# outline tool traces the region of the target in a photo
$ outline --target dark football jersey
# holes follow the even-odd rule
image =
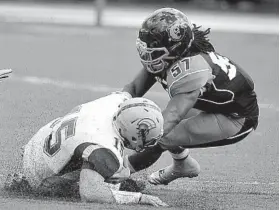
[[[171,98],[176,94],[189,92],[200,88],[200,94],[197,101],[194,106],[194,108],[211,113],[221,113],[227,115],[245,117],[252,122],[252,126],[256,127],[258,119],[259,111],[256,95],[254,91],[254,84],[250,76],[235,63],[227,58],[215,52],[213,52],[206,54],[200,54],[190,57],[182,59],[174,64],[167,70],[165,78],[156,78],[168,92]]]

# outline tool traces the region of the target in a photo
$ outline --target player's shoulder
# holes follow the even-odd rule
[[[200,88],[205,85],[211,74],[211,68],[208,63],[201,54],[197,55],[183,58],[172,65],[168,70],[167,74],[167,78],[168,88],[170,96],[174,96],[175,94],[185,92],[189,92],[194,90]]]
[[[205,60],[205,56],[201,53],[199,54],[198,54],[194,56],[189,57],[190,67],[191,70],[195,72],[198,70],[200,70],[209,69],[210,67],[206,59]]]
[[[173,80],[177,80],[183,77],[191,74],[198,73],[204,70],[209,70],[210,68],[209,64],[201,54],[197,54],[197,55],[189,57],[186,57],[181,59],[176,62],[168,69],[167,74],[167,79],[169,80],[168,82],[172,81]]]

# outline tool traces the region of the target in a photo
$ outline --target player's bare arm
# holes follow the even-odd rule
[[[112,190],[104,183],[104,178],[99,173],[95,171],[90,169],[87,166],[82,169],[80,176],[80,192],[81,200],[85,202],[98,202],[107,203],[130,204],[143,204],[157,206],[161,206],[165,207],[169,206],[158,198],[158,197],[140,193],[141,192],[131,192]]]
[[[176,95],[171,99],[167,105],[167,106],[163,112],[164,122],[164,133],[163,137],[167,134],[185,117],[188,112],[194,105],[195,104],[200,92],[199,90],[194,90],[194,91],[186,93],[181,93]]]
[[[87,202],[98,202],[113,203],[114,201],[111,191],[108,187],[105,186],[104,182],[104,178],[102,175],[95,171],[93,166],[88,162],[84,162],[80,175],[79,189],[81,200]]]
[[[82,201],[89,202],[116,203],[121,204],[146,204],[156,206],[168,206],[156,196],[146,195],[139,192],[130,192],[114,190],[110,189],[105,182],[107,179],[111,177],[112,173],[118,168],[117,159],[114,159],[114,157],[109,155],[108,151],[105,149],[103,149],[102,153],[97,154],[98,150],[96,150],[95,155],[93,152],[88,158],[89,161],[84,161],[80,175],[79,188],[80,196]],[[103,164],[108,163],[108,159],[111,159],[105,170]],[[83,156],[86,157],[86,149]],[[109,156],[103,156],[104,152]],[[101,156],[103,158],[97,158]],[[101,150],[98,151],[101,152]]]
[[[137,76],[136,76],[132,82],[126,85],[125,86],[122,91],[124,92],[128,92],[133,97],[141,97],[154,85],[156,81],[153,75],[152,75],[147,71],[146,71],[143,67]]]

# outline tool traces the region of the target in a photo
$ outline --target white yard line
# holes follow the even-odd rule
[[[13,74],[9,80],[22,82],[37,85],[48,85],[64,89],[83,90],[85,90],[98,93],[109,93],[114,91],[118,91],[122,89],[122,87],[112,87],[105,84],[93,85],[95,84],[77,83],[72,81],[62,80],[57,80],[50,78],[45,77],[27,76],[20,76]],[[162,98],[168,98],[167,95],[164,91],[151,91],[147,94],[153,97]],[[259,103],[259,107],[262,109],[270,109],[274,111],[278,111],[280,109],[279,108],[272,104],[263,103]]]

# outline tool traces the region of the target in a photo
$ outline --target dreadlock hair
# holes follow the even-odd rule
[[[188,51],[188,54],[192,55],[200,53],[207,53],[215,50],[213,46],[209,41],[208,37],[207,36],[210,32],[210,28],[204,31],[200,30],[201,26],[196,26],[196,24],[193,24],[194,27],[193,27],[192,31],[194,35],[194,39]]]

